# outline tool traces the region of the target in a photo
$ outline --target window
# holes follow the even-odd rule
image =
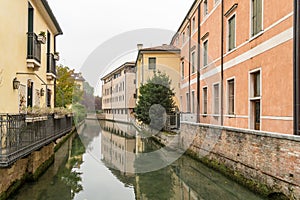
[[[252,78],[253,82],[253,97],[260,97],[260,71],[256,72],[252,74],[253,80]]]
[[[195,17],[193,17],[192,22],[192,31],[195,31]]]
[[[206,87],[204,88],[203,89],[203,114],[207,114],[207,104],[208,100],[207,87]]]
[[[192,113],[195,113],[195,93],[196,92],[192,91],[192,100],[191,98],[192,102],[191,104],[192,108],[190,109],[192,109]]]
[[[250,84],[251,88],[250,95],[251,93],[250,100],[250,127],[251,129],[260,130],[260,120],[261,110],[260,112],[261,101],[260,96],[261,98],[261,87],[260,83],[261,75],[259,70],[257,71],[255,71],[250,74]]]
[[[233,15],[228,21],[228,51],[229,51],[235,48],[235,25],[236,27],[235,22],[235,15]]]
[[[233,115],[234,113],[234,79],[230,79],[232,80],[228,80],[227,83],[228,91],[227,89],[228,93],[228,113],[229,115]]]
[[[195,52],[192,52],[191,58],[192,56],[191,60],[192,64],[191,62],[192,68],[192,73],[195,73]]]
[[[190,108],[189,110],[190,106],[190,102],[189,93],[186,93],[186,111],[189,112],[190,112]]]
[[[251,9],[252,7],[251,16],[251,32],[252,36],[256,35],[258,33],[262,30],[262,0],[251,0],[252,4]]]
[[[208,63],[208,40],[206,40],[203,44],[203,56],[204,54],[203,59],[203,64],[205,67]]]
[[[207,0],[204,0],[204,15],[205,17],[208,13],[208,5]]]
[[[155,70],[156,68],[156,58],[149,58],[149,70]]]
[[[184,79],[184,60],[181,64],[181,78]]]
[[[215,84],[213,87],[214,91],[213,89],[214,93],[214,114],[219,114],[219,84]]]
[[[184,45],[185,39],[185,32],[183,32],[182,38],[182,42]]]

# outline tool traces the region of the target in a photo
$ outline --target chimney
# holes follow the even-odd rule
[[[143,44],[137,44],[137,49],[139,50],[143,48]]]

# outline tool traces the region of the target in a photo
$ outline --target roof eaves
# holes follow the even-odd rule
[[[48,0],[41,0],[42,3],[50,17],[54,24],[58,32],[57,35],[62,35],[63,33],[61,28],[58,22],[51,9],[47,1]]]

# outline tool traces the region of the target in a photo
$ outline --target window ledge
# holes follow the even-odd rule
[[[261,98],[261,96],[257,97],[252,97],[251,96],[250,101],[260,100]]]
[[[263,35],[264,31],[265,30],[263,30],[259,32],[255,35],[250,38],[249,41],[250,42],[256,39],[262,35]]]
[[[229,50],[228,51],[224,56],[226,56],[237,50],[237,48],[235,46],[233,49]]]

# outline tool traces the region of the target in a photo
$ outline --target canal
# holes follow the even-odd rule
[[[145,200],[167,200],[172,199],[177,200],[199,200],[205,199],[212,200],[216,199],[233,200],[243,199],[252,200],[262,198],[220,174],[210,169],[187,156],[183,155],[178,159],[167,166],[158,170],[141,173],[132,173],[131,169],[135,167],[137,162],[134,157],[127,156],[127,152],[150,152],[160,147],[154,142],[148,139],[138,141],[133,135],[135,129],[128,125],[102,121],[100,127],[97,121],[87,120],[85,129],[80,133],[76,133],[55,153],[55,162],[40,178],[37,182],[27,183],[10,199],[15,200],[26,200],[30,199],[43,200],[55,200],[60,199],[67,200],[71,199],[82,200],[132,200],[136,199]]]

